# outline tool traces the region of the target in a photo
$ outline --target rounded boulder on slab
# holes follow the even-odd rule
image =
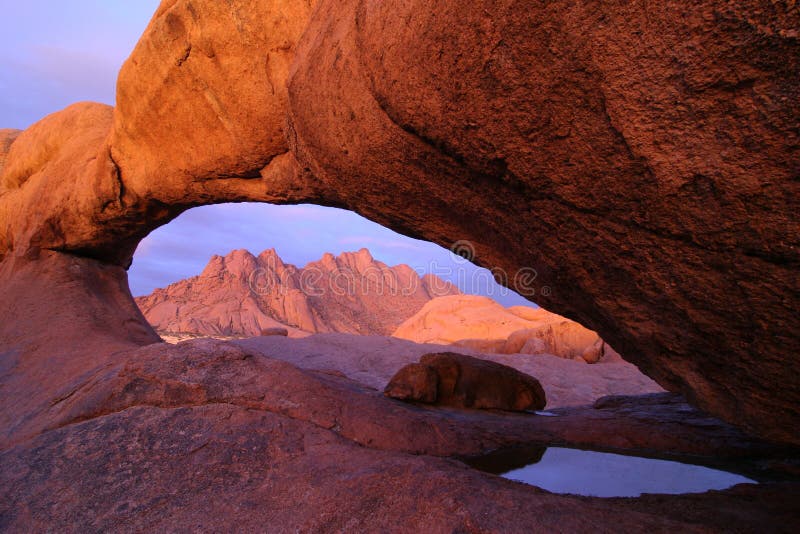
[[[411,364],[401,369],[390,381],[385,390],[385,395],[403,400],[413,400],[458,408],[495,409],[513,411],[540,410],[546,406],[545,392],[537,379],[508,366],[452,352],[444,352],[423,355],[419,364]],[[435,383],[430,383],[430,373],[422,368],[431,370],[436,379]],[[432,397],[433,401],[423,400]]]

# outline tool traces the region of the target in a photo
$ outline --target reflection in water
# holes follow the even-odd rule
[[[477,458],[470,459],[467,463],[478,469],[539,487],[555,493],[566,493],[604,497],[634,497],[646,493],[679,494],[724,489],[740,483],[757,483],[748,478],[729,472],[678,462],[615,454],[555,447],[545,448],[528,448],[499,451]]]
[[[516,448],[500,449],[481,456],[468,459],[467,463],[474,468],[497,475],[501,475],[512,470],[516,470],[540,462],[548,447],[537,447],[527,446]]]

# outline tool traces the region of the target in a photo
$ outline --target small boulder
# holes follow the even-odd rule
[[[265,328],[261,330],[261,336],[284,336],[284,337],[288,336],[288,329],[280,327],[271,327],[269,328]]]
[[[386,396],[399,399],[460,408],[493,409],[513,411],[540,410],[546,406],[545,392],[537,379],[508,366],[456,353],[447,352],[424,355],[419,362],[405,366],[393,376],[384,391]]]

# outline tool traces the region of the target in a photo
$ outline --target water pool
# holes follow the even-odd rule
[[[645,493],[677,494],[702,492],[725,489],[740,483],[757,483],[752,480],[734,473],[680,462],[608,453],[556,447],[545,448],[530,448],[509,453],[496,453],[469,461],[470,465],[479,469],[497,474],[505,478],[533,485],[555,493],[566,493],[602,497],[635,497]]]

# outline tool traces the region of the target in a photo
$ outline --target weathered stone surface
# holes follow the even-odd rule
[[[121,238],[118,247],[123,247],[126,240],[130,241],[130,236],[117,236],[112,227],[101,224],[107,208],[119,197],[119,184],[114,178],[107,159],[100,157],[113,120],[113,108],[102,104],[79,103],[46,117],[20,134],[11,145],[0,175],[0,260],[11,254],[24,255],[39,248],[54,249],[69,247],[86,234],[97,233]]]
[[[366,528],[393,529],[392,525],[424,525],[424,529],[486,528],[503,530],[578,529],[582,525],[613,525],[614,529],[686,530],[730,527],[770,529],[796,521],[797,485],[744,487],[708,495],[659,497],[657,501],[591,499],[556,495],[472,470],[460,463],[435,456],[471,456],[502,447],[555,443],[672,455],[710,462],[755,456],[756,473],[767,474],[759,462],[781,452],[695,410],[673,396],[619,399],[591,408],[556,410],[556,417],[416,407],[390,399],[347,378],[301,369],[228,342],[201,340],[172,345],[158,343],[134,350],[124,350],[79,378],[57,377],[65,392],[49,394],[47,410],[28,416],[27,427],[0,444],[0,516],[4,530],[174,528],[191,524],[204,529],[267,524],[293,529]],[[721,513],[693,514],[686,520],[679,512],[685,506]]]
[[[213,202],[254,200],[281,202],[309,199],[316,195],[313,182],[305,176],[288,149],[284,128],[287,105],[286,78],[297,40],[306,26],[314,1],[238,0],[228,3],[164,0],[119,76],[116,109],[96,104],[79,104],[54,114],[22,133],[9,154],[12,164],[0,177],[0,190],[4,189],[0,210],[0,258],[14,249],[22,254],[30,247],[64,250],[127,266],[138,242],[154,228],[170,220],[189,207]]]
[[[416,0],[374,3],[322,0],[300,45],[289,86],[293,147],[300,160],[352,208],[377,221],[441,243],[470,240],[480,264],[503,269],[511,285],[549,309],[585,324],[665,387],[685,392],[693,401],[721,416],[777,439],[798,441],[800,386],[789,364],[800,348],[800,294],[798,145],[800,46],[796,34],[800,13],[788,4],[761,1],[745,4],[726,0],[685,3],[675,0],[657,3],[486,2],[467,10],[455,2]]]
[[[13,424],[3,425],[7,430],[0,438],[0,449],[11,447],[50,430],[144,405],[171,408],[220,403],[267,411],[319,425],[361,445],[374,448],[440,456],[469,455],[526,441],[568,439],[580,445],[607,446],[638,450],[673,448],[677,453],[707,453],[736,457],[749,447],[754,454],[763,446],[726,425],[697,413],[699,423],[682,426],[681,420],[690,421],[692,411],[676,410],[673,405],[656,402],[639,406],[634,399],[622,408],[644,411],[628,421],[616,415],[623,409],[612,404],[610,411],[586,408],[572,412],[576,416],[551,418],[528,415],[500,415],[484,412],[420,408],[385,398],[380,391],[328,370],[304,369],[238,343],[207,339],[189,341],[174,345],[159,343],[136,349],[123,349],[77,360],[82,364],[82,373],[69,368],[58,374],[46,374],[48,361],[30,360],[20,362],[31,369],[24,378],[42,380],[43,387],[34,397],[36,404],[5,403],[4,414]],[[657,422],[662,428],[658,432],[644,429]],[[283,339],[289,343],[303,343],[304,339]],[[358,337],[349,336],[352,343],[358,345]],[[693,426],[703,426],[703,433]]]
[[[153,327],[161,334],[190,334],[245,337],[259,335],[264,328],[286,328],[293,337],[319,332],[336,332],[387,335],[434,297],[459,293],[455,286],[434,276],[421,277],[408,265],[389,266],[373,258],[367,249],[337,255],[325,254],[321,260],[309,263],[303,268],[284,263],[273,248],[256,256],[245,250],[236,250],[223,257],[214,255],[200,275],[177,282],[136,300],[137,304]]]
[[[191,424],[136,417],[137,401],[159,412],[188,409],[192,418],[208,402],[310,421],[342,436],[378,449],[444,455],[502,445],[526,430],[521,414],[494,427],[488,414],[463,427],[464,415],[404,406],[348,383],[322,388],[342,378],[287,371],[285,390],[270,379],[251,381],[255,368],[287,369],[213,347],[227,363],[205,356],[218,375],[204,375],[181,353],[167,366],[158,344],[129,361],[124,351],[156,339],[130,301],[123,270],[142,236],[193,205],[226,201],[314,202],[350,208],[397,230],[443,244],[469,239],[481,264],[504,269],[509,284],[547,307],[586,324],[662,384],[712,412],[772,439],[800,442],[800,378],[794,371],[800,333],[798,130],[800,61],[800,14],[792,3],[715,1],[643,3],[487,1],[468,9],[455,2],[410,0],[365,3],[356,0],[195,2],[166,0],[120,75],[119,108],[77,103],[20,133],[9,149],[0,178],[0,294],[3,430],[3,527],[15,528],[83,525],[98,517],[98,528],[128,520],[134,530],[181,519],[193,526],[228,480],[197,477],[204,490],[176,496],[179,480],[235,457],[226,441],[193,458],[200,441],[159,457],[156,442]],[[748,489],[743,511],[683,515],[675,510],[720,501],[701,497],[628,502],[660,511],[649,518],[629,513],[625,503],[545,497],[534,491],[504,493],[509,484],[471,474],[454,480],[454,497],[438,500],[454,471],[430,479],[430,464],[403,455],[368,471],[383,479],[393,464],[402,478],[417,468],[425,475],[390,487],[398,507],[385,516],[392,526],[423,502],[448,512],[440,528],[583,530],[600,522],[619,529],[674,530],[692,527],[780,528],[797,523],[796,486]],[[605,410],[540,422],[527,438],[575,443],[612,439],[619,447],[709,451],[714,428],[672,409],[672,424],[662,424],[645,409],[613,417]],[[364,517],[381,503],[322,497],[311,506],[324,517],[305,522],[275,511],[272,520],[321,528],[326,512],[334,529],[354,517],[375,528]],[[301,470],[289,466],[274,473],[311,487],[321,472],[381,496],[390,492],[344,470],[338,454],[334,463]],[[294,504],[302,495],[259,483],[271,474],[258,457],[242,477]],[[199,413],[196,422],[218,421],[219,432],[246,446],[251,429],[230,432],[233,419]],[[765,503],[782,491],[773,502],[794,504],[777,514]],[[322,496],[342,495],[339,483],[325,487]],[[247,494],[253,486],[233,485],[232,495]]]
[[[170,0],[162,3],[119,76],[114,130],[110,143],[114,159],[122,170],[124,180],[131,193],[130,201],[152,202],[158,200],[169,206],[184,200],[192,181],[212,180],[205,192],[210,195],[219,194],[223,188],[235,195],[237,189],[253,194],[242,182],[252,178],[252,188],[259,187],[260,171],[288,150],[284,127],[287,104],[287,74],[295,54],[296,42],[304,31],[315,0],[239,0],[228,2]],[[156,188],[152,179],[157,173],[161,177]]]
[[[453,352],[424,354],[418,363],[412,363],[400,369],[391,379],[384,389],[384,395],[392,398],[460,408],[491,409],[514,411],[541,410],[547,403],[545,393],[538,380],[511,367]]]
[[[124,268],[93,260],[42,250],[37,257],[11,257],[0,263],[0,394],[0,443],[23,434],[28,421],[49,410],[53,399],[70,393],[69,385],[94,372],[96,368],[114,359],[116,352],[159,341],[158,337],[141,314],[130,296]]]
[[[398,326],[392,336],[421,343],[430,343],[449,344],[464,340],[479,339],[488,342],[504,340],[515,331],[531,327],[533,323],[512,313],[495,301],[487,297],[471,295],[457,295],[437,299],[425,304],[421,310]]]
[[[13,129],[6,129],[0,128],[0,172],[2,172],[5,160],[11,145],[21,132],[21,130]]]
[[[287,337],[289,334],[288,329],[279,327],[273,327],[271,328],[262,329],[260,333],[261,336],[278,336]]]
[[[556,495],[477,471],[451,460],[383,451],[357,446],[326,429],[272,413],[219,403],[168,409],[142,406],[75,424],[41,435],[26,445],[0,452],[0,514],[3,530],[140,531],[184,529],[227,531],[233,523],[241,530],[353,531],[492,531],[505,532],[606,530],[662,532],[745,531],[778,531],[797,522],[797,489],[793,485],[741,486],[725,492],[682,496],[652,496],[641,499],[601,499]]]
[[[384,389],[384,393],[387,397],[407,401],[413,401],[432,404],[437,401],[438,391],[438,374],[435,369],[430,366],[419,363],[411,363],[401,368],[390,380]]]

